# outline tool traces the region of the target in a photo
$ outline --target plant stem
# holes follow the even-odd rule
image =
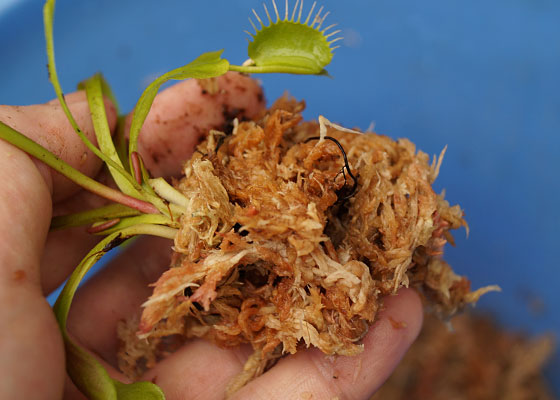
[[[162,178],[149,179],[149,184],[158,195],[171,203],[179,206],[186,210],[189,206],[189,201],[183,194],[168,183]]]
[[[32,156],[43,162],[58,172],[83,188],[102,197],[148,214],[152,214],[159,213],[159,210],[152,204],[121,193],[121,192],[106,186],[83,174],[72,167],[40,145],[25,136],[9,126],[0,121],[0,139],[3,139]]]
[[[293,66],[281,66],[277,65],[265,66],[243,66],[233,65],[229,64],[229,70],[248,74],[253,73],[284,73],[304,75],[310,75],[309,69]],[[326,70],[317,75],[325,75],[327,74]]]
[[[124,193],[136,198],[142,198],[142,188],[124,169],[113,142],[105,110],[105,106],[103,96],[103,82],[100,74],[97,74],[92,77],[83,83],[85,89],[91,116],[98,144],[103,154],[114,161],[121,169],[116,169],[110,165],[108,167],[112,177],[120,190]]]
[[[140,215],[139,211],[132,209],[121,204],[109,204],[109,205],[102,207],[68,215],[57,216],[52,218],[50,229],[53,230],[69,228],[79,226],[88,225],[99,222],[120,218],[135,216]]]
[[[145,89],[137,103],[134,110],[129,132],[129,157],[138,150],[138,137],[143,124],[149,112],[153,102],[161,85],[170,80],[180,80],[190,78],[202,79],[220,76],[228,72],[229,61],[220,58],[222,51],[204,53],[188,64],[172,70],[157,78]]]
[[[85,275],[98,260],[105,254],[125,241],[134,236],[143,234],[162,237],[174,240],[177,230],[166,226],[146,224],[138,224],[115,232],[104,238],[90,251],[71,275],[58,298],[53,308],[62,331],[66,331],[66,323],[70,307],[75,293],[79,285]]]
[[[150,226],[154,226],[154,229],[158,229],[157,231],[159,236],[165,237],[173,240],[177,232],[178,224],[173,224],[173,223],[168,216],[160,214],[150,214],[148,215],[144,214],[120,219],[117,223],[106,228],[92,233],[100,235],[107,235],[117,231],[119,231],[132,226],[138,226],[143,225]],[[164,227],[164,230],[160,230],[155,227]],[[172,224],[175,228],[171,227]]]

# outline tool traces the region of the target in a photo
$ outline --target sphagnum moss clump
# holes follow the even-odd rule
[[[240,122],[225,139],[222,132],[211,132],[195,154],[184,166],[184,176],[175,187],[190,200],[174,242],[175,255],[171,267],[155,284],[153,295],[146,301],[139,324],[124,323],[120,330],[123,346],[119,354],[121,368],[132,376],[140,375],[147,359],[155,363],[167,350],[163,337],[204,337],[226,348],[249,342],[255,350],[241,375],[230,383],[230,394],[261,373],[283,354],[296,352],[302,345],[317,347],[329,355],[357,355],[363,350],[360,341],[374,320],[384,297],[407,285],[418,288],[442,316],[449,316],[493,287],[471,292],[468,280],[455,274],[441,258],[444,244],[451,238],[449,231],[466,225],[459,206],[451,206],[430,187],[438,173],[441,157],[432,162],[408,140],[395,141],[385,136],[338,129],[335,124],[301,123],[303,104],[283,97],[260,120]],[[321,139],[321,127],[326,135]]]
[[[134,236],[145,234],[173,239],[175,252],[169,269],[155,284],[153,295],[145,302],[140,322],[128,321],[118,329],[123,345],[119,354],[121,369],[135,378],[167,351],[165,336],[204,337],[226,348],[249,342],[254,350],[241,375],[234,379],[227,390],[230,394],[267,369],[283,354],[296,352],[302,345],[317,347],[327,354],[355,355],[362,351],[361,341],[386,297],[404,286],[415,286],[439,315],[449,316],[495,286],[471,292],[469,280],[456,275],[441,258],[444,244],[452,238],[449,231],[466,225],[460,207],[450,205],[430,187],[439,171],[442,156],[432,162],[408,140],[394,141],[387,137],[343,128],[320,116],[319,123],[300,121],[304,104],[283,97],[267,112],[252,121],[235,121],[231,132],[211,131],[183,169],[184,176],[174,187],[162,178],[151,178],[138,151],[138,136],[160,86],[169,80],[196,78],[207,88],[212,79],[231,71],[246,73],[275,72],[324,75],[338,37],[333,25],[322,27],[328,14],[314,5],[302,21],[303,1],[289,11],[287,1],[283,19],[272,1],[274,21],[265,5],[267,24],[254,12],[258,23],[249,46],[249,60],[239,67],[221,58],[221,51],[205,53],[188,64],[160,76],[144,91],[134,110],[127,143],[121,128],[113,141],[104,111],[103,96],[115,98],[99,73],[79,86],[86,91],[99,148],[84,136],[66,104],[55,67],[53,36],[54,0],[46,0],[44,12],[49,75],[58,98],[72,126],[88,147],[106,163],[118,189],[113,189],[83,175],[9,126],[0,122],[0,137],[29,153],[88,190],[114,202],[105,207],[53,219],[53,229],[90,224],[89,232],[106,236],[87,255],[69,279],[54,308],[66,346],[68,373],[78,388],[91,399],[164,398],[162,390],[150,381],[124,384],[110,378],[100,362],[71,340],[66,330],[67,314],[80,280],[102,255]]]

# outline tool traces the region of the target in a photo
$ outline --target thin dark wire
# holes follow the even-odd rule
[[[344,173],[344,169],[346,169],[349,175],[353,180],[353,185],[350,190],[350,194],[344,196],[342,200],[346,200],[352,197],[355,193],[357,189],[358,184],[358,180],[353,174],[350,168],[346,153],[343,147],[340,142],[336,139],[330,136],[325,136],[323,139],[330,140],[336,144],[340,150],[343,156],[344,162],[344,166],[342,170],[346,182],[346,177]],[[315,137],[312,137],[305,140],[304,143],[314,140],[319,140],[321,139],[320,135]]]
[[[218,151],[224,142],[226,137],[227,136],[220,136],[218,139],[218,141],[214,150],[214,153],[217,154],[218,152]]]
[[[127,237],[123,237],[121,233],[119,233],[119,234],[108,243],[107,243],[101,251],[102,253],[108,252],[113,249],[117,247],[129,238]]]

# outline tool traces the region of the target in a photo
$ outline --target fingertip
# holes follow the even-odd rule
[[[383,310],[379,314],[378,319],[372,326],[363,341],[364,352],[354,357],[329,357],[317,349],[309,349],[283,359],[269,371],[244,387],[235,395],[235,399],[284,398],[304,398],[309,394],[318,399],[329,399],[337,396],[347,399],[368,399],[386,380],[416,338],[421,328],[423,319],[422,304],[417,293],[410,289],[401,289],[397,295],[385,297]]]
[[[243,365],[251,352],[250,346],[245,345],[232,349],[223,349],[202,339],[195,339],[183,345],[179,350],[160,362],[140,379],[155,382],[165,392],[167,400],[174,400],[185,399],[186,394],[191,399],[199,399],[214,400],[223,399],[228,383],[243,370]]]
[[[419,296],[415,290],[406,288],[401,288],[396,295],[386,296],[383,300],[383,306],[378,315],[377,320],[370,328],[368,333],[363,340],[364,350],[362,354],[352,357],[338,357],[332,362],[317,350],[314,355],[316,365],[323,365],[323,371],[335,371],[333,381],[333,395],[343,394],[345,398],[369,398],[388,378],[416,339],[421,329],[423,321],[423,307]],[[324,379],[329,380],[328,373]]]
[[[421,299],[416,290],[408,288],[403,288],[399,290],[397,295],[390,295],[385,297],[384,302],[384,306],[379,315],[379,321],[383,321],[394,330],[400,331],[399,334],[406,343],[412,344],[417,337],[421,329],[423,322],[423,307]]]
[[[341,389],[352,398],[368,398],[375,393],[388,378],[397,366],[419,334],[423,321],[423,306],[418,294],[414,289],[401,288],[396,295],[386,296],[383,301],[383,307],[378,316],[378,320],[373,324],[363,341],[365,352],[358,356],[358,360],[352,361],[350,357],[344,357],[341,364],[342,371],[352,371],[352,380],[342,382]]]

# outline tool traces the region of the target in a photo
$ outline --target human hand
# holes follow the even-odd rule
[[[62,398],[84,398],[69,381],[65,381],[63,344],[52,311],[43,296],[62,282],[97,239],[85,233],[83,228],[47,233],[52,213],[60,214],[99,204],[103,201],[77,189],[67,181],[7,143],[0,142],[0,169],[5,180],[0,188],[0,216],[4,222],[0,228],[0,294],[3,300],[0,307],[0,371],[4,378],[0,388],[0,398]],[[309,349],[281,360],[273,369],[250,383],[236,394],[235,398],[348,398],[367,399],[388,376],[418,333],[422,319],[421,305],[416,293],[403,289],[398,295],[387,299],[378,320],[364,339],[365,350],[360,356],[328,358],[316,349]],[[68,329],[77,341],[97,355],[112,377],[124,381],[128,380],[116,369],[117,322],[138,312],[141,304],[152,292],[147,284],[153,283],[168,266],[171,242],[162,239],[142,238],[129,247],[78,291],[69,316]],[[243,109],[249,117],[262,109],[262,95],[253,80],[231,74],[219,79],[229,79],[228,91],[217,96],[203,95],[196,81],[182,82],[158,95],[142,131],[139,149],[153,175],[170,175],[179,173],[181,162],[189,156],[200,136],[210,128],[222,126],[229,110]],[[168,399],[205,399],[222,398],[227,382],[240,371],[250,351],[247,347],[226,351],[199,339],[188,343],[147,372],[143,379],[155,381],[164,391]],[[0,120],[31,137],[88,175],[94,176],[102,165],[82,146],[55,101],[46,105],[22,107],[0,106]],[[83,131],[91,138],[94,134],[84,93],[76,93],[66,97]],[[107,102],[106,107],[111,130],[116,126],[115,109]]]

